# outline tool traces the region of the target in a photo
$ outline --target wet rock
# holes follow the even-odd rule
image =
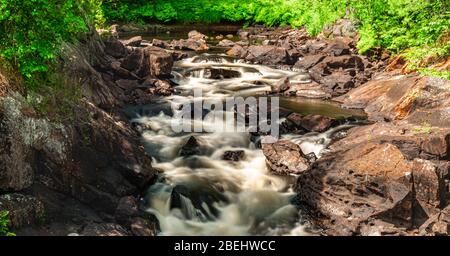
[[[213,205],[219,202],[228,202],[227,198],[220,192],[209,184],[201,182],[191,184],[187,185],[182,184],[176,185],[173,189],[171,195],[171,209],[175,208],[180,209],[183,214],[188,218],[197,218],[201,219],[205,221],[210,220],[218,216],[219,212],[217,208]],[[193,207],[196,211],[191,211]],[[185,200],[187,197],[190,201]]]
[[[272,87],[271,85],[272,93],[282,93],[288,90],[289,90],[290,86],[290,79],[288,77],[280,79],[277,83],[275,83]]]
[[[13,194],[6,194],[0,196],[0,211],[7,211],[9,214],[10,223],[11,227],[17,229],[26,226],[35,224],[42,220],[44,216],[44,205],[38,200],[32,196],[15,193]]]
[[[131,39],[123,40],[121,41],[123,45],[127,46],[136,47],[140,47],[143,40],[141,36],[137,36],[130,38]]]
[[[127,52],[127,50],[123,43],[117,40],[114,40],[110,41],[106,41],[105,44],[105,53],[112,56],[116,58],[121,58],[126,56]]]
[[[236,43],[232,41],[227,39],[223,39],[225,40],[221,40],[218,44],[218,46],[225,47],[233,47],[235,44]]]
[[[197,155],[201,154],[201,150],[200,148],[201,146],[197,139],[193,136],[191,136],[182,147],[179,152],[179,155],[185,157],[190,156]]]
[[[241,150],[236,150],[238,151],[225,151],[223,156],[222,157],[223,160],[225,160],[237,162],[243,159],[244,159],[245,155],[245,151]]]
[[[273,144],[263,143],[262,145],[262,149],[267,161],[268,165],[274,173],[282,175],[295,174],[299,174],[306,171],[310,170],[310,165],[307,158],[303,153],[298,145],[289,141],[281,140]]]

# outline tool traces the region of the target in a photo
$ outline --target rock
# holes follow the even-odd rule
[[[245,59],[250,62],[268,65],[285,64],[292,64],[296,62],[291,59],[286,49],[284,48],[274,46],[270,45],[260,45],[256,46],[252,44],[248,49],[248,53]]]
[[[361,57],[357,56],[345,55],[341,56],[329,56],[324,59],[323,62],[327,64],[328,67],[333,69],[337,69],[344,68],[342,69],[354,68],[358,70],[364,70],[364,63]]]
[[[127,52],[127,50],[123,43],[117,40],[114,40],[110,41],[106,41],[105,44],[105,53],[112,56],[116,58],[121,58],[126,56]]]
[[[302,58],[297,61],[294,66],[296,68],[307,70],[311,68],[316,65],[324,59],[325,59],[326,55],[322,54],[317,54],[315,55],[309,55]]]
[[[238,31],[238,36],[243,40],[247,40],[250,34],[249,32],[245,31],[240,31],[239,33]]]
[[[228,56],[232,56],[240,58],[245,58],[247,56],[248,52],[247,48],[245,48],[241,45],[237,44],[233,46],[232,49],[228,50],[227,53]]]
[[[201,146],[196,137],[192,136],[191,136],[182,147],[179,152],[179,155],[185,157],[202,154],[200,148]]]
[[[74,127],[69,129],[67,137],[63,137],[54,130],[49,138],[53,141],[62,141],[68,144],[57,155],[54,147],[48,148],[40,146],[40,152],[35,171],[39,174],[38,179],[44,183],[47,187],[73,197],[97,210],[111,214],[115,212],[120,198],[138,193],[150,184],[157,172],[151,166],[151,159],[139,145],[139,136],[131,128],[116,120],[111,115],[89,103],[83,102],[75,110],[78,116],[83,116],[83,122],[75,122]]]
[[[307,130],[307,131],[318,132],[323,132],[327,130],[334,125],[335,121],[335,120],[328,117],[323,116],[319,115],[308,115],[303,117],[299,120],[297,120],[298,125]],[[288,116],[289,120],[293,120],[293,118]]]
[[[238,78],[242,76],[242,74],[238,71],[230,69],[224,68],[204,68],[206,69],[201,69],[189,70],[191,71],[185,74],[188,76],[193,76],[197,75],[198,71],[203,71],[203,78],[210,79],[225,79]]]
[[[120,79],[121,80],[117,80],[116,83],[120,88],[126,91],[130,91],[135,89],[139,86],[138,81],[134,80],[130,80]]]
[[[294,96],[307,98],[318,99],[328,99],[332,97],[331,92],[332,94],[332,90],[321,85],[316,82],[313,81],[309,83],[298,83],[290,84],[290,88],[284,94],[284,95],[289,96]]]
[[[420,222],[422,223],[430,216],[436,213],[437,209],[446,205],[446,196],[447,192],[445,186],[445,177],[448,173],[448,166],[445,166],[445,170],[441,167],[430,161],[421,159],[415,159],[413,163],[412,173],[413,179],[415,197],[421,208],[423,209],[426,216],[424,221]],[[419,216],[415,217],[419,219]]]
[[[208,183],[200,183],[186,185],[176,185],[173,189],[171,194],[170,207],[172,209],[180,209],[186,218],[197,218],[201,219],[205,221],[210,220],[217,218],[219,212],[215,205],[224,202],[228,202],[228,199],[219,191]],[[188,198],[190,202],[186,200],[182,200],[182,198]],[[191,211],[192,207],[196,209],[196,211]]]
[[[148,52],[146,52],[149,56],[150,69],[150,73],[152,76],[161,77],[169,77],[171,73],[173,65],[173,60],[172,55],[164,51],[160,51],[159,49],[154,50],[154,48],[146,48]]]
[[[352,76],[345,73],[341,71],[336,71],[338,72],[334,72],[330,75],[324,77],[319,80],[323,85],[332,90],[340,95],[347,92],[355,86],[354,80]]]
[[[446,236],[450,235],[450,206],[447,206],[447,207],[441,210],[437,213],[430,217],[419,229],[419,234],[422,235],[430,235],[430,234],[438,236]]]
[[[152,44],[152,46],[159,47],[165,49],[171,48],[170,47],[170,43],[169,43],[166,41],[161,40],[157,39],[153,39]]]
[[[125,226],[129,226],[132,222],[132,219],[136,217],[141,216],[140,215],[136,198],[132,196],[128,196],[120,199],[114,215],[116,221],[120,224]]]
[[[7,211],[9,214],[10,224],[12,228],[18,229],[22,227],[32,225],[37,223],[44,218],[44,205],[40,201],[35,198],[31,196],[15,193],[13,194],[6,194],[0,196],[0,212]]]
[[[230,34],[229,34],[225,36],[229,39],[233,39],[234,37],[234,35]]]
[[[310,165],[307,158],[303,153],[298,145],[286,140],[281,140],[273,144],[263,143],[262,148],[263,152],[266,157],[267,163],[273,172],[280,175],[299,174],[306,171],[310,170]]]
[[[280,79],[277,83],[273,85],[271,89],[272,89],[272,93],[282,93],[286,91],[290,88],[290,81],[289,77],[284,78]]]
[[[209,48],[204,39],[196,39],[190,38],[188,39],[174,40],[170,43],[171,47],[172,48],[176,50],[188,50],[200,52],[209,50]]]
[[[158,80],[154,85],[155,88],[154,93],[160,95],[164,96],[168,96],[172,94],[174,90],[169,82],[164,80]]]
[[[347,43],[342,40],[335,40],[324,50],[327,54],[328,53],[333,56],[339,56],[351,54],[349,44]]]
[[[141,36],[136,36],[129,39],[125,40],[123,40],[121,41],[123,45],[128,46],[136,47],[140,47],[143,40]]]
[[[245,155],[245,151],[243,150],[238,150],[236,151],[225,151],[223,156],[222,159],[225,160],[237,162],[243,159],[244,159]]]
[[[203,34],[195,30],[193,30],[188,33],[188,37],[189,39],[202,40],[206,39],[206,36]]]
[[[348,135],[345,140],[339,141],[332,145],[333,148],[347,148],[362,143],[367,142],[367,140],[374,142],[389,142],[396,145],[408,159],[420,158],[430,160],[444,160],[448,159],[449,152],[448,150],[450,143],[450,129],[436,129],[435,133],[431,136],[427,133],[416,132],[416,126],[405,123],[398,124],[396,125],[392,123],[382,123],[380,122],[375,124],[353,128],[348,131]],[[429,146],[433,143],[433,147]]]
[[[145,65],[144,61],[145,55],[143,50],[141,49],[135,49],[127,56],[123,59],[120,65],[123,68],[127,69],[128,71],[135,72],[143,65]]]
[[[36,122],[34,118],[24,116],[24,110],[28,108],[23,98],[18,95],[6,96],[0,98],[0,191],[20,191],[30,186],[34,180],[34,172],[31,163],[35,156],[35,151],[32,149],[33,137],[39,137],[39,133],[35,135],[31,133],[37,131],[32,128],[36,126],[40,127],[46,125],[42,122]]]
[[[225,40],[221,40],[218,44],[218,46],[225,47],[233,47],[235,44],[236,43],[232,41],[227,39],[223,39]]]
[[[357,235],[363,230],[369,220],[382,220],[392,224],[399,229],[411,227],[413,214],[412,165],[394,145],[390,144],[366,143],[345,151],[333,152],[323,157],[316,162],[313,169],[300,175],[296,189],[301,200],[325,216],[321,222],[326,228],[327,234],[340,235]]]
[[[132,225],[131,223],[131,231],[134,236],[155,236],[157,232],[154,224],[142,218],[136,218],[133,221]]]
[[[346,95],[336,99],[342,103],[345,107],[354,108],[364,108],[370,119],[374,121],[391,120],[404,120],[410,123],[418,126],[422,126],[425,120],[428,126],[445,127],[450,127],[450,114],[449,110],[450,102],[450,95],[449,82],[443,79],[427,77],[420,77],[417,75],[411,75],[407,76],[391,74],[388,73],[377,77],[371,81],[351,91]]]
[[[79,234],[82,236],[130,236],[131,234],[123,227],[117,224],[111,223],[92,223],[85,227],[81,233]]]

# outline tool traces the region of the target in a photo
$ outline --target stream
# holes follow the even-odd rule
[[[256,140],[247,132],[214,132],[206,133],[174,132],[171,125],[177,110],[170,107],[175,103],[188,103],[200,99],[192,97],[194,89],[201,89],[205,98],[220,100],[226,97],[264,95],[271,90],[271,86],[283,78],[290,77],[291,82],[309,82],[308,73],[278,69],[266,66],[249,64],[237,59],[230,58],[223,54],[219,48],[209,53],[193,54],[189,58],[176,62],[172,74],[174,83],[178,84],[173,95],[161,98],[147,106],[132,107],[128,110],[133,113],[132,121],[145,127],[142,137],[143,143],[148,153],[154,158],[153,166],[161,171],[158,181],[148,189],[144,199],[146,210],[157,217],[161,231],[159,235],[203,235],[208,236],[223,235],[227,236],[244,235],[307,235],[312,233],[304,224],[298,208],[293,204],[294,195],[292,188],[296,181],[296,176],[278,176],[271,173],[266,164],[266,160]],[[318,114],[333,117],[351,117],[360,114],[347,110],[341,109],[338,105],[324,101],[281,97],[279,106],[302,114]],[[334,134],[351,127],[356,124],[346,123],[322,133],[296,134],[285,134],[281,136],[299,145],[305,154],[313,152],[319,158],[326,150]],[[240,152],[244,157],[238,161],[224,160],[223,156],[227,152]],[[200,122],[204,126],[213,126],[224,125],[218,121],[205,118],[191,122]],[[189,155],[180,154],[184,145],[191,142],[195,139],[195,147]],[[216,77],[217,69],[221,75]],[[226,114],[234,115],[234,111]]]

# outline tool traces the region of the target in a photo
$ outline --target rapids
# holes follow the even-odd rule
[[[142,137],[146,149],[150,155],[154,157],[154,167],[161,171],[159,181],[149,188],[144,199],[146,210],[157,217],[162,235],[299,235],[310,234],[303,224],[298,209],[293,203],[294,194],[291,187],[295,182],[295,176],[277,176],[270,173],[265,161],[265,157],[248,132],[177,133],[172,130],[171,123],[177,110],[171,105],[195,101],[192,91],[199,88],[203,90],[203,97],[218,100],[231,96],[239,96],[262,95],[271,90],[271,86],[284,77],[289,77],[291,81],[300,83],[309,81],[308,73],[277,69],[265,66],[248,64],[219,54],[202,54],[177,62],[173,70],[173,81],[178,85],[173,96],[162,98],[148,106],[133,110],[135,117],[132,121],[145,127]],[[347,129],[352,125],[343,125],[322,133],[312,133],[301,136],[288,134],[282,137],[299,144],[305,153],[313,152],[319,157],[331,141],[331,136],[337,132]],[[181,148],[191,136],[195,136],[199,149],[198,154],[185,157],[178,155]],[[222,160],[225,151],[244,151],[245,158],[237,162]],[[216,120],[207,119],[191,121],[200,122],[204,126],[224,125]],[[336,106],[321,102],[329,109],[345,116],[345,111]],[[309,105],[314,109],[314,101]]]

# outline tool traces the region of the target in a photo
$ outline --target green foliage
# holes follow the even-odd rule
[[[15,234],[9,231],[10,220],[9,219],[9,212],[5,211],[0,211],[0,236],[15,236]]]
[[[404,54],[405,58],[411,62],[411,68],[426,69],[421,60],[429,57],[429,52],[433,53],[435,61],[449,56],[449,44],[437,43],[439,38],[450,30],[450,0],[417,0],[413,3],[409,0],[236,0],[0,0],[0,57],[4,59],[24,77],[30,89],[48,83],[48,76],[57,59],[58,49],[63,41],[74,41],[86,34],[92,25],[101,26],[106,22],[133,22],[142,23],[151,21],[168,22],[202,22],[206,23],[227,22],[237,22],[247,25],[258,23],[270,26],[281,25],[290,25],[294,27],[305,26],[311,35],[317,35],[324,27],[343,17],[355,19],[359,24],[360,40],[357,46],[362,54],[376,48],[384,48],[396,53]],[[429,73],[434,70],[423,70]]]
[[[372,48],[381,47],[396,52],[412,47],[417,47],[432,44],[446,31],[450,29],[450,12],[448,0],[420,0],[416,1],[412,4],[410,0],[373,0],[369,1],[355,0],[351,0],[351,6],[353,10],[354,17],[359,20],[361,24],[360,29],[361,39],[358,44],[359,50],[363,53]]]
[[[226,21],[231,22],[242,22],[247,24],[256,23],[261,23],[269,26],[278,25],[291,25],[297,27],[306,25],[309,30],[312,34],[318,34],[325,25],[333,22],[345,14],[346,0],[329,0],[325,1],[307,0],[207,0],[187,0],[183,1],[177,0],[136,0],[132,1],[116,0],[105,0],[103,7],[104,14],[107,19],[111,21],[124,21],[143,22],[151,20],[155,20],[165,22],[177,21],[186,22],[205,22],[209,23]]]
[[[25,77],[30,86],[37,86],[33,81],[46,76],[50,67],[54,64],[57,57],[57,51],[59,46],[62,41],[72,41],[82,34],[87,32],[88,28],[87,24],[91,22],[99,22],[103,21],[100,9],[101,0],[0,0],[0,55],[5,59]]]

